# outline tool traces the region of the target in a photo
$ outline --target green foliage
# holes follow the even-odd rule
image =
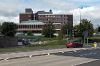
[[[98,26],[98,32],[100,32],[100,26]]]
[[[58,36],[58,40],[59,38],[60,40],[64,38],[64,34],[60,31]]]
[[[80,24],[75,26],[74,25],[74,30],[77,31],[76,36],[82,37],[83,36],[83,32],[86,31],[88,31],[88,36],[92,36],[94,32],[93,24],[91,23],[92,22],[86,19],[82,19]]]
[[[64,25],[63,25],[60,32],[59,31],[59,36],[58,36],[60,39],[65,37],[66,34],[68,38],[70,34],[71,36],[72,26],[70,24],[66,24]]]
[[[94,29],[94,32],[97,33],[99,32],[99,27],[98,27]]]
[[[0,25],[0,32],[1,30],[1,23]]]
[[[1,33],[6,36],[14,37],[16,32],[17,26],[15,23],[11,22],[4,22],[1,27]]]
[[[42,30],[42,34],[46,37],[51,37],[49,38],[54,37],[55,30],[53,24],[50,22],[48,23],[44,26]]]
[[[33,35],[32,31],[28,31],[27,34],[27,36],[33,36]]]

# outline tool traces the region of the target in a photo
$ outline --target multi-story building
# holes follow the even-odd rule
[[[33,13],[32,9],[25,9],[25,13],[20,13],[19,18],[20,16],[19,20],[20,18],[20,22],[19,26],[26,21],[28,26],[28,22],[30,22],[30,20],[36,20],[44,23],[45,24],[49,22],[53,23],[53,24],[55,27],[55,29],[57,32],[60,31],[61,27],[65,24],[71,25],[73,29],[73,14],[53,14],[52,10],[51,10],[48,12],[43,11],[39,11],[35,13]],[[22,29],[20,28],[18,27],[18,29]],[[33,29],[35,29],[34,27]],[[35,23],[36,23],[36,22],[35,21]],[[39,25],[39,24],[38,23],[38,25]]]
[[[17,24],[18,26],[18,27],[17,31],[19,32],[28,33],[26,32],[31,31],[35,34],[40,34],[41,36],[42,29],[45,24],[45,23],[35,20],[31,20],[27,21],[23,21],[22,23]]]

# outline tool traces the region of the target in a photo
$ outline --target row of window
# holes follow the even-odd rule
[[[42,25],[18,25],[19,30],[20,29],[23,29],[28,28],[29,29],[38,28],[42,28],[44,26]]]

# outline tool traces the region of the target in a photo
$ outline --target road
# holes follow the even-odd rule
[[[78,66],[100,66],[100,60],[95,60],[97,61],[93,61],[88,63],[77,65]]]
[[[58,53],[54,53],[50,55],[38,56],[30,58],[22,58],[18,59],[4,60],[0,61],[0,66],[100,66],[99,60],[100,58],[100,49],[99,48],[97,49],[83,50],[71,51],[63,52],[65,53],[60,52]],[[95,65],[98,63],[99,63],[99,65]],[[94,65],[91,63],[94,62]],[[91,64],[93,65],[88,65]]]

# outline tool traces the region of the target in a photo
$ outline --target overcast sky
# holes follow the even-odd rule
[[[52,9],[54,13],[70,13],[74,15],[74,24],[78,24],[79,23],[79,19],[80,13],[81,11],[82,18],[88,18],[86,19],[91,20],[94,25],[94,26],[98,26],[100,24],[99,20],[100,22],[100,0],[0,0],[0,22],[3,21],[15,21],[13,22],[18,23],[19,21],[19,13],[25,12],[24,11],[24,9],[27,8],[32,8],[35,13],[37,11],[40,10],[50,11],[48,10]],[[81,8],[83,7],[83,9],[79,9]]]

